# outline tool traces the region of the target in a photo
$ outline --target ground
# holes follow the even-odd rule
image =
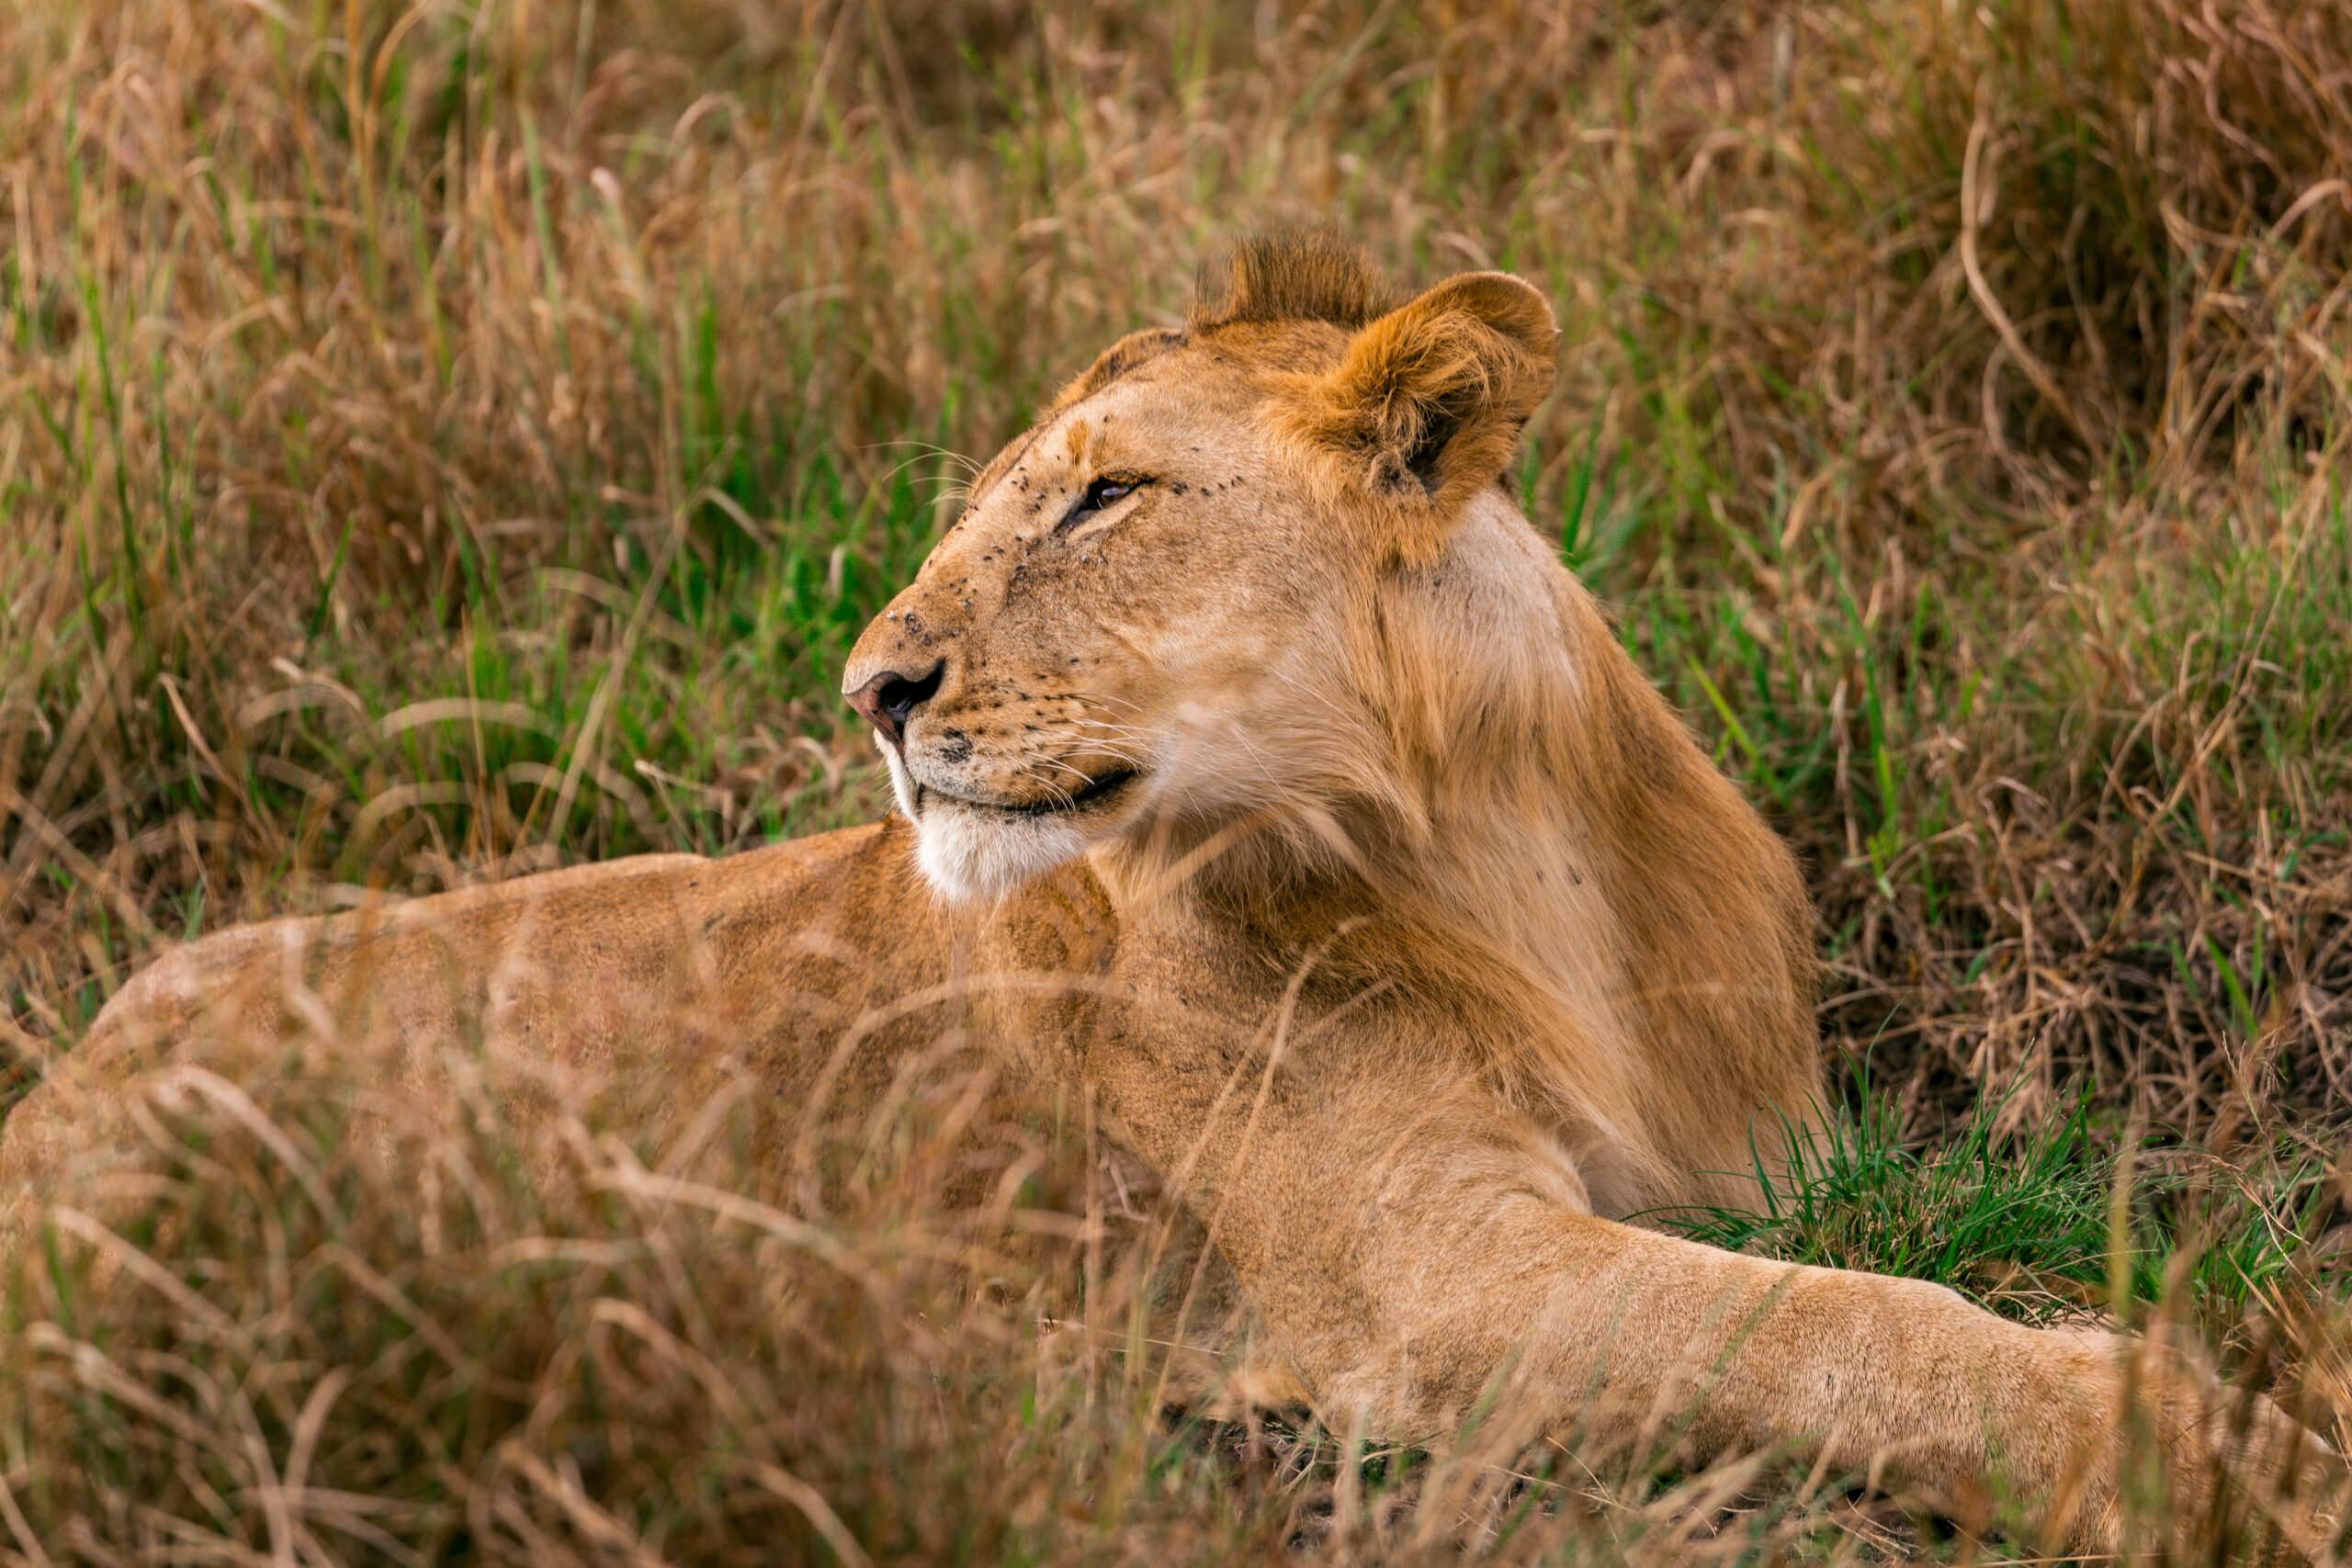
[[[835,685],[846,645],[955,511],[957,480],[1115,333],[1180,318],[1194,266],[1249,227],[1330,221],[1410,280],[1501,265],[1544,288],[1565,328],[1564,369],[1517,478],[1534,523],[1617,611],[1624,641],[1802,855],[1817,900],[1842,1123],[1773,1217],[1661,1216],[1732,1246],[1938,1277],[2018,1315],[2167,1316],[2327,1425],[2352,1409],[2337,1257],[2352,983],[2352,523],[2346,513],[2352,10],[2230,0],[1442,5],[489,0],[424,6],[19,0],[0,37],[0,1040],[23,1084],[147,954],[222,924],[660,847],[718,852],[880,812],[887,797]],[[408,1150],[339,1135],[360,1089],[325,1074],[253,1080],[274,1145],[204,1096],[156,1124],[154,1223],[104,1246],[146,1250],[148,1288],[89,1295],[76,1247],[10,1261],[0,1337],[0,1553],[58,1562],[136,1552],[695,1562],[786,1553],[1064,1562],[1250,1553],[1682,1561],[1979,1550],[1851,1501],[1842,1479],[1583,1457],[1476,1433],[1448,1452],[1348,1458],[1350,1434],[1207,1417],[1181,1400],[1145,1303],[1191,1278],[1146,1233],[1081,1105],[1015,1092],[949,1053],[888,1127],[861,1130],[817,1196],[714,1156],[695,1183],[641,1168],[621,1111],[580,1088],[580,1158],[554,1172],[504,1159],[496,1114],[420,1132]]]

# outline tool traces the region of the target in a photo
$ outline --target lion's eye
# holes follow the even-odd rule
[[[1058,525],[1064,529],[1083,520],[1091,514],[1104,510],[1141,487],[1146,481],[1131,476],[1120,478],[1100,478],[1091,483]]]

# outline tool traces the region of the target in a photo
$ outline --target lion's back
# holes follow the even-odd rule
[[[767,995],[791,998],[842,990],[831,971],[856,973],[861,991],[888,983],[890,969],[907,969],[902,985],[924,984],[936,943],[903,863],[903,843],[888,824],[871,824],[713,859],[686,854],[648,855],[546,873],[403,902],[388,901],[331,915],[265,921],[211,933],[157,956],[110,998],[82,1040],[47,1063],[42,1080],[0,1123],[0,1247],[8,1244],[33,1191],[73,1160],[106,1162],[137,1085],[161,1069],[299,1040],[309,1052],[348,1053],[384,1043],[416,1061],[393,1069],[408,1079],[430,1075],[429,1058],[452,1044],[585,1065],[616,1060],[625,1041],[658,1045],[657,1032],[706,1034]],[[842,943],[862,947],[863,963],[843,964]]]

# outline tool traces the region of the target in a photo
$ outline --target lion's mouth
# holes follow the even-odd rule
[[[1073,813],[1100,805],[1114,797],[1140,776],[1137,770],[1119,766],[1094,776],[1077,790],[1033,801],[1010,802],[980,799],[941,789],[937,786],[913,782],[914,805],[919,814],[926,796],[936,796],[971,808],[1012,816],[1036,817]]]

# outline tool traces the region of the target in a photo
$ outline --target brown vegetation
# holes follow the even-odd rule
[[[2352,1068],[2352,548],[2344,489],[2352,219],[2352,9],[2236,0],[1650,4],[1046,6],[520,0],[421,6],[23,0],[0,33],[0,1030],[26,1064],[72,1038],[142,955],[198,927],[652,846],[722,849],[881,808],[834,683],[850,636],[921,558],[966,454],[989,450],[1117,333],[1178,317],[1198,261],[1248,226],[1330,220],[1411,278],[1500,265],[1546,285],[1565,332],[1560,387],[1532,424],[1523,488],[1635,650],[1805,858],[1833,975],[1825,1028],[1928,1133],[2000,1089],[2004,1130],[2032,1130],[2087,1085],[2108,1136],[2135,1120],[2165,1135],[2156,1163],[2267,1194],[2269,1230],[2300,1245],[2333,1220],[2333,1175],[2267,1187],[2250,1153],[2328,1143]],[[1040,1556],[1207,1554],[1296,1532],[1263,1458],[1170,1462],[1144,1356],[1055,1362],[1086,1245],[1034,1240],[1000,1272],[1002,1212],[928,1218],[956,1237],[877,1295],[688,1214],[678,1235],[596,1195],[616,1152],[406,1204],[372,1152],[332,1138],[334,1083],[269,1089],[268,1113],[311,1128],[346,1231],[277,1229],[278,1249],[199,1248],[196,1288],[238,1330],[192,1359],[187,1313],[19,1296],[7,1364],[48,1358],[34,1405],[0,1404],[4,1467],[2,1550],[165,1531],[164,1512],[267,1553],[283,1481],[194,1469],[164,1415],[126,1416],[88,1347],[184,1391],[209,1445],[245,1398],[282,1459],[323,1368],[370,1367],[308,1429],[354,1453],[400,1426],[395,1386],[467,1412],[431,1497],[336,1507],[426,1553],[628,1555],[612,1526],[695,1559],[755,1493],[825,1531],[773,1476],[687,1487],[674,1454],[764,1455],[894,1552],[1009,1556],[1012,1536],[955,1536],[953,1520],[1018,1521]],[[1322,1468],[1340,1540],[1489,1540],[1469,1503],[1373,1526],[1351,1467]],[[1057,1150],[1022,1213],[1086,1213],[1086,1160],[1030,1106],[987,1159]],[[412,1316],[294,1291],[332,1243],[402,1283]],[[925,1188],[880,1179],[837,1235],[888,1255]],[[501,1246],[546,1233],[597,1260],[522,1289]],[[2259,1292],[2323,1372],[2332,1327],[2283,1282]],[[203,1225],[303,1212],[217,1120],[263,1196]],[[812,1345],[839,1351],[798,1410],[762,1403]],[[505,1357],[440,1382],[424,1324]],[[752,1402],[736,1414],[643,1371],[662,1359]],[[1602,1506],[1692,1528],[1638,1479]],[[370,1487],[421,1452],[385,1437]],[[1495,1474],[1439,1465],[1422,1494]],[[28,1451],[28,1431],[98,1446]]]

